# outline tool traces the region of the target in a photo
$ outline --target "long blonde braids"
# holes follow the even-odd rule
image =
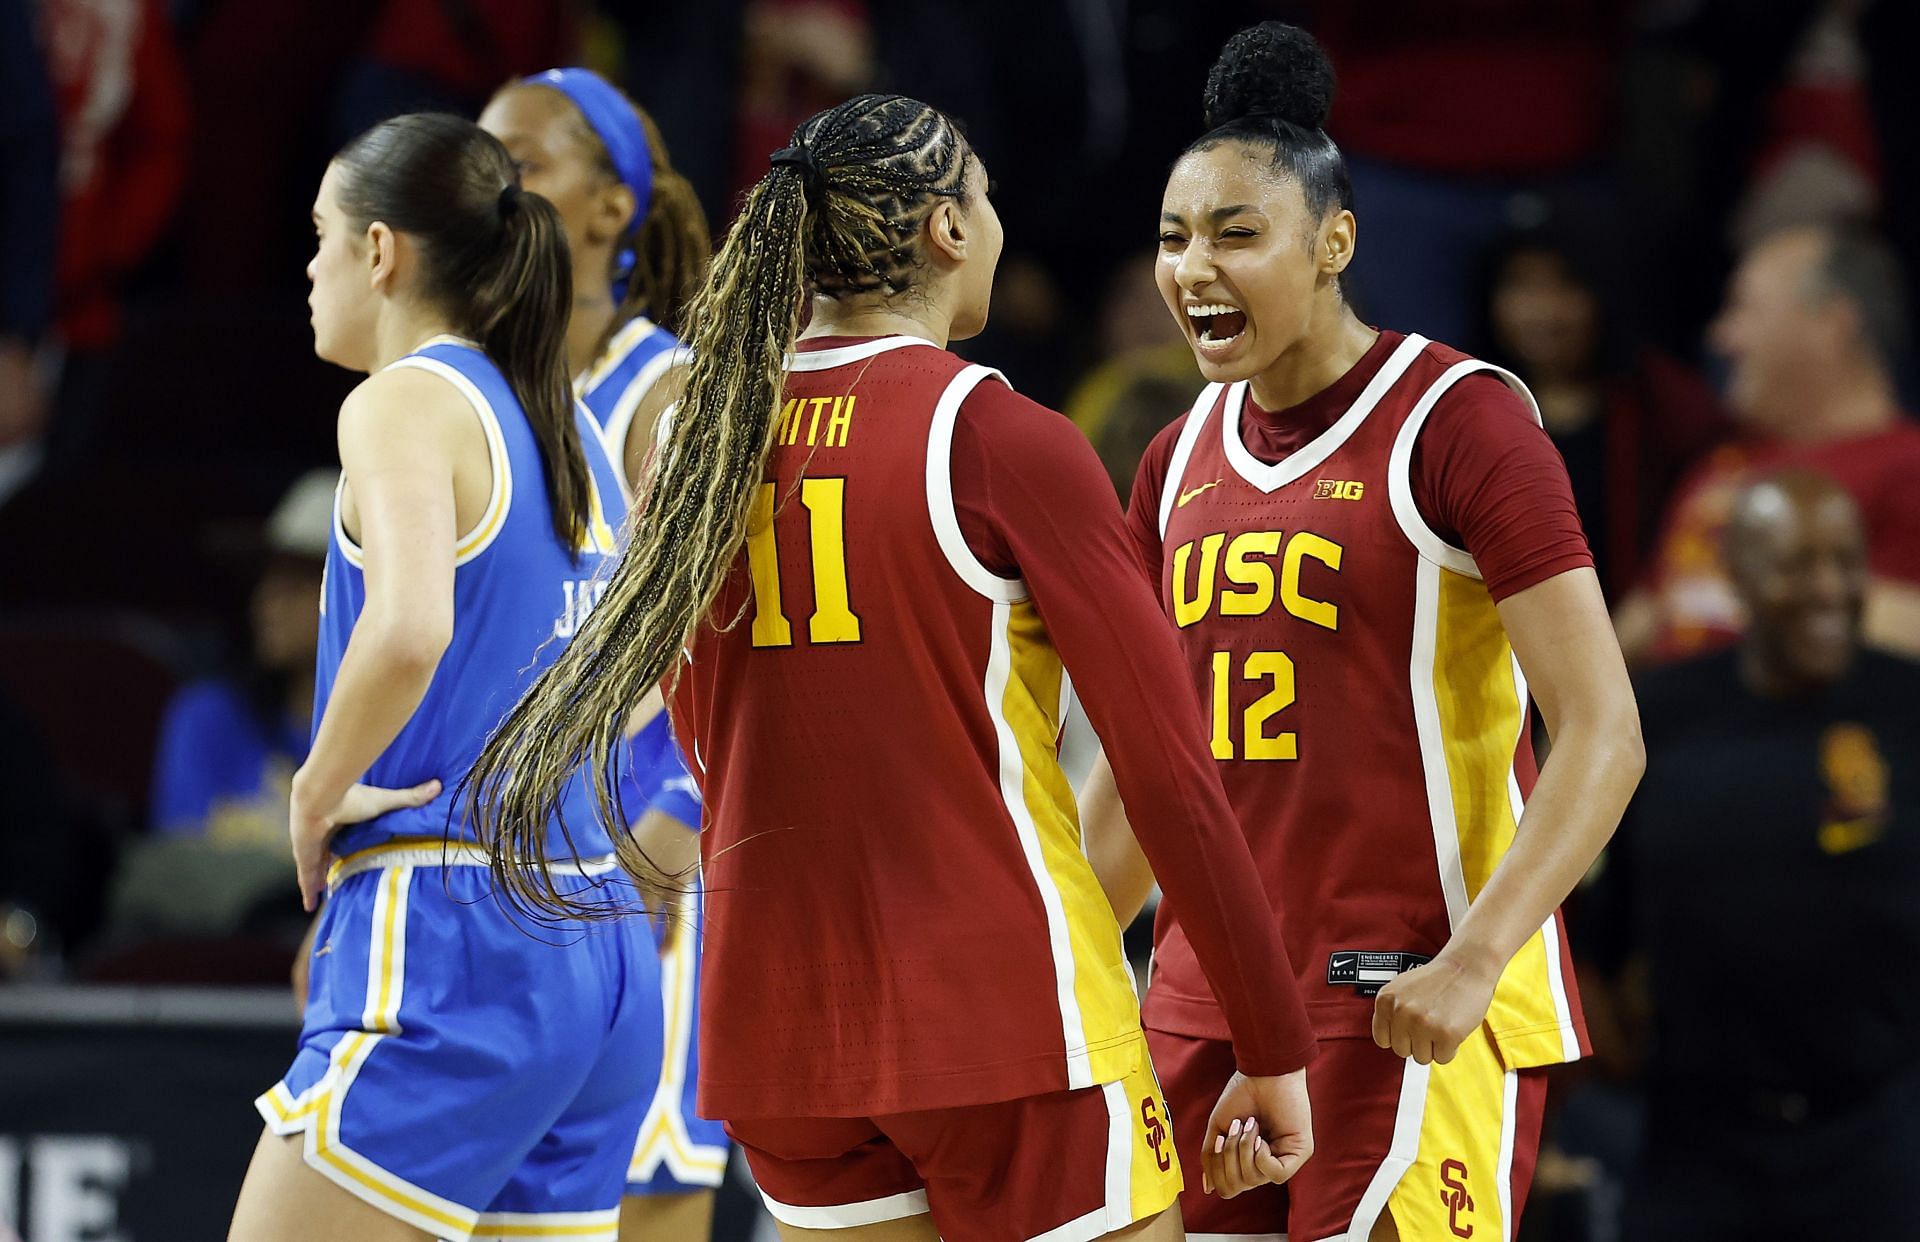
[[[584,765],[597,813],[610,828],[623,867],[645,885],[673,886],[626,832],[616,773],[628,712],[651,688],[670,678],[735,565],[747,536],[749,511],[771,454],[788,357],[797,336],[805,295],[895,294],[910,288],[922,261],[915,238],[927,214],[941,197],[964,201],[968,147],[952,120],[926,104],[899,96],[866,94],[811,117],[750,192],[683,319],[692,356],[684,395],[635,505],[623,556],[591,618],[490,737],[464,783],[467,817],[488,853],[496,887],[514,907],[538,917],[606,917],[606,904],[576,900],[555,884],[546,845],[549,826],[557,823],[569,850],[573,837],[560,815],[567,788]],[[717,617],[710,622],[726,628],[739,618]]]

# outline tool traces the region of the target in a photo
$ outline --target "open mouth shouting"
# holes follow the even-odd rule
[[[1197,348],[1209,359],[1218,359],[1231,352],[1242,336],[1247,326],[1247,316],[1243,310],[1224,303],[1188,304],[1184,309],[1188,326]]]

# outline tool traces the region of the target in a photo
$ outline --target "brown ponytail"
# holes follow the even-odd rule
[[[809,119],[794,135],[794,148],[752,188],[685,317],[692,356],[685,393],[634,514],[625,557],[585,626],[491,736],[468,777],[466,811],[490,857],[499,888],[517,907],[540,916],[594,917],[606,911],[571,899],[555,885],[542,847],[572,773],[585,764],[603,819],[620,823],[611,774],[628,709],[672,672],[742,551],[752,502],[772,451],[779,403],[806,293],[896,292],[908,287],[920,262],[914,237],[938,198],[963,199],[967,148],[953,122],[929,106],[898,96],[863,96]],[[613,833],[625,867],[643,882],[668,883],[625,832]]]
[[[363,228],[377,220],[416,239],[423,254],[423,295],[445,311],[460,333],[479,342],[504,375],[529,420],[540,447],[556,535],[572,548],[589,525],[590,473],[577,427],[565,356],[565,329],[572,299],[570,258],[559,216],[547,199],[520,189],[513,163],[499,142],[470,121],[448,114],[409,114],[380,123],[350,143],[334,159],[343,172],[340,200],[347,215]]]

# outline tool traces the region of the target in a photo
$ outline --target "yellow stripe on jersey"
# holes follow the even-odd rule
[[[1437,570],[1439,579],[1433,683],[1467,900],[1474,901],[1512,845],[1517,829],[1512,783],[1515,751],[1523,724],[1523,705],[1515,678],[1512,650],[1492,599],[1482,581],[1444,568]],[[1558,969],[1557,947],[1545,929],[1534,934],[1509,963],[1498,985],[1486,1020],[1493,1041],[1509,1069],[1554,1064],[1578,1058],[1577,1044],[1566,1037],[1571,1020]]]
[[[1134,1072],[1145,1055],[1137,1002],[1116,921],[1081,846],[1081,829],[1072,788],[1060,766],[1057,749],[1063,668],[1041,619],[1029,600],[1006,605],[1006,631],[1010,668],[1001,710],[1019,748],[1024,806],[1038,833],[1041,863],[1059,896],[1071,959],[1074,999],[1093,1085],[1119,1081]]]

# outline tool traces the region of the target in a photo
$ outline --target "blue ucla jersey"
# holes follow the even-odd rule
[[[405,787],[438,778],[443,792],[425,807],[398,810],[339,832],[332,849],[343,856],[398,838],[475,837],[458,806],[458,789],[490,732],[576,630],[600,595],[624,509],[622,483],[594,427],[576,405],[580,440],[591,470],[590,527],[578,548],[567,548],[556,535],[541,453],[528,419],[501,371],[478,347],[443,336],[392,365],[426,370],[443,377],[466,396],[481,419],[494,469],[493,492],[482,519],[455,545],[454,632],[421,705],[362,780],[378,787]],[[367,596],[360,549],[345,534],[337,498],[322,598],[314,722],[316,730],[326,708],[343,655]],[[612,849],[581,776],[561,804],[571,848],[551,834],[552,856],[599,857]]]
[[[642,398],[670,367],[681,343],[669,332],[640,315],[617,329],[599,360],[575,381],[575,393],[594,417],[616,463],[620,461],[633,416]]]

